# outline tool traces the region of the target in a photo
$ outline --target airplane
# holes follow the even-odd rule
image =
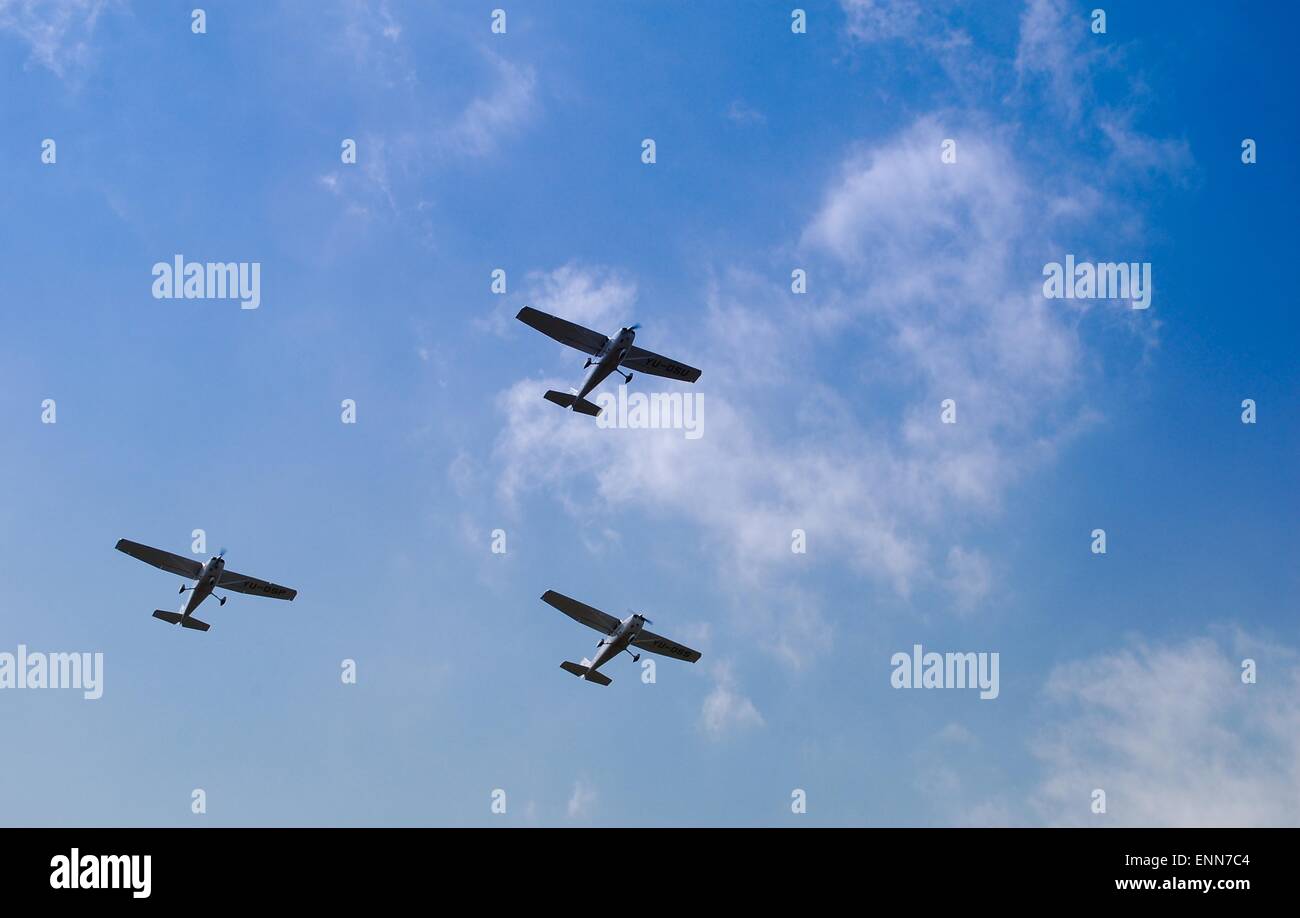
[[[580,664],[567,661],[560,664],[562,669],[587,681],[606,686],[612,682],[611,678],[596,670],[625,650],[632,655],[634,662],[641,657],[627,649],[630,645],[645,651],[672,657],[692,663],[700,659],[701,653],[643,629],[644,624],[654,624],[649,619],[635,612],[621,621],[613,616],[549,589],[540,599],[577,621],[605,635],[597,645],[599,649],[593,662],[584,657]]]
[[[189,589],[192,593],[183,613],[156,610],[152,616],[166,622],[205,632],[209,629],[210,625],[193,617],[194,610],[217,588],[243,593],[291,601],[297,596],[296,590],[237,573],[226,569],[224,559],[225,549],[204,563],[121,538],[116,545],[116,549],[160,569],[197,582],[193,587],[182,585],[180,591],[181,595]],[[218,596],[219,605],[223,606],[228,597]]]
[[[587,395],[610,375],[616,371],[630,383],[633,373],[622,374],[620,366],[652,375],[693,383],[702,375],[700,370],[633,345],[638,324],[623,328],[612,338],[550,314],[525,306],[519,311],[516,318],[561,343],[590,355],[583,368],[593,367],[577,395],[550,390],[543,395],[549,401],[589,416],[598,416],[602,408],[585,399]]]

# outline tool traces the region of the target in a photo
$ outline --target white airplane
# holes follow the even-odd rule
[[[622,620],[549,589],[540,599],[579,622],[605,635],[598,644],[598,651],[594,661],[584,658],[580,664],[567,661],[561,663],[561,668],[585,680],[608,686],[613,680],[596,670],[621,652],[630,652],[635,663],[641,656],[628,650],[628,646],[694,663],[702,656],[699,652],[645,630],[643,625],[652,622],[644,616],[634,613]]]
[[[118,550],[160,569],[197,582],[193,587],[181,585],[180,594],[190,590],[192,594],[183,613],[155,610],[153,616],[167,622],[206,632],[210,625],[193,617],[193,612],[217,588],[243,593],[292,601],[298,592],[292,589],[231,571],[225,569],[224,549],[205,563],[121,538],[115,546]],[[228,597],[218,596],[219,604],[223,606]]]
[[[593,367],[580,391],[576,395],[550,390],[545,393],[545,399],[587,415],[596,416],[601,412],[600,407],[586,400],[586,396],[612,373],[617,372],[630,383],[633,373],[622,374],[620,366],[652,375],[693,383],[701,376],[701,371],[677,361],[634,346],[633,342],[638,324],[623,328],[612,338],[566,320],[526,306],[517,313],[517,319],[560,342],[590,355],[584,367]]]

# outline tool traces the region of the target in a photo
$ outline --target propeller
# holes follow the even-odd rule
[[[217,558],[224,558],[224,554],[225,554],[228,548],[222,547],[219,551]]]
[[[648,624],[653,624],[653,621],[646,616],[642,614],[634,612],[633,610],[629,609],[629,613],[641,619],[643,623]]]
[[[628,327],[628,329],[633,331],[637,330],[641,328],[641,323],[636,323]]]

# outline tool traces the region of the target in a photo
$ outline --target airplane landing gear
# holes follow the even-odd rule
[[[625,374],[620,370],[616,369],[620,376],[623,376],[626,383],[630,383],[633,377],[633,374],[629,372],[630,373]]]
[[[220,606],[224,606],[224,605],[226,601],[227,597],[218,597],[219,605]]]

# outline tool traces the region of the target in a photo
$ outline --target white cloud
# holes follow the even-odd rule
[[[920,28],[922,17],[922,9],[918,0],[841,0],[841,5],[847,17],[847,30],[853,38],[867,43],[915,36]]]
[[[983,554],[976,550],[953,546],[949,552],[947,560],[948,577],[945,585],[954,598],[958,611],[965,612],[974,608],[987,596],[992,587],[993,577],[989,561]]]
[[[618,508],[634,505],[653,516],[696,524],[730,563],[732,572],[753,586],[775,565],[788,569],[801,557],[791,554],[791,531],[797,527],[808,530],[812,555],[849,556],[862,567],[897,578],[901,589],[918,564],[910,539],[896,531],[884,505],[894,503],[873,488],[881,474],[903,476],[903,470],[870,468],[853,461],[849,450],[827,452],[814,442],[784,442],[767,433],[747,409],[736,408],[722,392],[705,392],[707,421],[705,436],[689,441],[673,430],[603,430],[542,400],[545,388],[565,389],[574,379],[528,379],[515,384],[498,399],[507,419],[494,453],[503,470],[498,484],[503,498],[511,503],[528,490],[544,490],[565,500],[572,515],[598,519],[609,505]],[[548,456],[545,465],[535,461],[538,455]]]
[[[363,226],[368,218],[386,214],[419,223],[418,233],[429,248],[435,245],[434,202],[427,197],[429,171],[475,160],[497,153],[503,142],[532,120],[537,110],[535,72],[531,66],[511,62],[485,50],[483,58],[496,77],[476,80],[474,85],[489,84],[488,92],[471,97],[463,106],[431,110],[420,103],[406,116],[384,119],[383,130],[359,131],[356,165],[339,166],[317,178],[319,185],[341,200],[348,222]],[[405,76],[380,80],[390,88],[399,83],[418,84],[414,65],[404,64],[408,52],[399,24],[384,25],[367,20],[363,25],[349,21],[344,30],[346,47],[385,73],[402,66]],[[377,44],[384,53],[371,50]]]
[[[764,720],[752,701],[740,692],[730,665],[725,661],[719,661],[713,664],[710,673],[714,681],[714,686],[703,702],[700,722],[702,727],[709,736],[717,738],[748,729],[763,727]]]
[[[993,140],[974,138],[965,146],[962,174],[939,164],[937,124],[926,119],[900,137],[848,162],[803,237],[810,254],[828,253],[851,275],[853,292],[832,295],[846,322],[869,321],[886,334],[864,338],[864,354],[893,379],[907,380],[915,392],[901,407],[879,402],[865,422],[855,401],[816,380],[823,359],[818,320],[735,275],[713,289],[695,333],[679,344],[659,325],[641,332],[647,346],[701,366],[707,421],[704,437],[688,442],[678,432],[600,430],[540,399],[546,388],[566,389],[578,377],[520,381],[498,398],[508,421],[495,447],[501,495],[509,503],[533,488],[554,495],[578,518],[630,506],[678,523],[689,520],[727,563],[726,576],[756,595],[745,600],[748,621],[763,622],[761,643],[796,667],[830,643],[831,630],[810,594],[791,595],[770,585],[797,564],[843,562],[907,595],[919,583],[949,584],[966,607],[991,590],[987,563],[976,553],[931,544],[955,509],[994,510],[1005,487],[1070,428],[1041,422],[1042,405],[1068,394],[1078,378],[1078,348],[1067,316],[1048,311],[1036,273],[1016,274],[1013,255],[1037,221],[1014,163]],[[569,265],[545,276],[534,301],[539,308],[600,328],[632,316],[636,285],[604,270]],[[959,399],[959,424],[941,426],[939,402],[947,396]],[[795,528],[808,532],[808,556],[792,555],[789,542]],[[830,270],[818,282],[830,287]]]
[[[497,75],[496,85],[489,94],[477,97],[469,103],[447,133],[445,142],[457,151],[469,156],[483,156],[495,151],[501,138],[511,133],[530,119],[536,111],[536,79],[534,70],[528,66],[515,64],[493,54],[487,54],[487,59]]]
[[[1056,706],[1057,725],[1040,737],[1033,748],[1046,773],[1033,798],[1039,818],[1053,824],[1151,826],[1279,826],[1300,824],[1300,658],[1294,650],[1236,635],[1221,639],[1205,637],[1167,645],[1139,643],[1119,651],[1058,667],[1051,675],[1046,690]],[[1091,793],[1096,787],[1106,791],[1107,813],[1101,817],[1090,813]],[[1242,659],[1255,658],[1259,674],[1257,685],[1242,684]]]
[[[912,89],[918,59],[932,65],[946,78],[943,93],[945,104],[974,99],[993,87],[998,63],[994,57],[977,46],[965,29],[953,23],[950,14],[961,7],[960,0],[861,0],[840,0],[846,18],[845,31],[852,43],[868,48],[868,53],[881,62],[889,61],[892,66],[909,70],[906,84]],[[887,45],[895,43],[913,54],[910,58],[887,57],[891,50]]]
[[[338,13],[342,17],[339,44],[349,58],[353,73],[365,75],[385,87],[410,86],[417,82],[416,69],[407,48],[401,40],[403,29],[385,0],[375,3],[370,0],[348,0],[338,7]]]
[[[532,118],[537,108],[536,73],[532,66],[503,57],[480,45],[477,51],[490,73],[479,72],[478,68],[459,66],[466,76],[468,102],[431,111],[419,101],[424,97],[449,98],[440,92],[428,93],[422,85],[419,62],[433,56],[448,57],[444,50],[407,38],[405,29],[386,0],[346,0],[337,8],[331,52],[348,57],[352,75],[362,76],[389,92],[386,98],[408,114],[395,120],[391,112],[381,121],[391,130],[383,139],[390,145],[387,154],[404,169],[415,173],[430,156],[442,160],[484,156],[495,152],[502,140]],[[449,89],[439,81],[436,90]]]
[[[1017,75],[1025,81],[1043,80],[1047,87],[1047,97],[1074,122],[1078,121],[1091,98],[1090,68],[1099,51],[1083,44],[1090,35],[1085,11],[1069,9],[1061,0],[1029,0],[1021,17],[1019,42],[1015,64]]]
[[[821,306],[805,306],[738,271],[713,284],[690,338],[674,340],[671,327],[652,326],[641,333],[645,346],[701,366],[706,435],[690,442],[673,431],[605,431],[540,399],[546,388],[566,389],[579,377],[519,381],[498,398],[507,421],[495,447],[501,497],[509,504],[531,489],[551,494],[578,520],[628,508],[693,526],[724,562],[723,577],[745,593],[742,628],[783,661],[798,668],[830,644],[833,630],[811,592],[792,593],[775,584],[812,564],[845,564],[907,597],[919,586],[950,591],[956,611],[969,611],[996,590],[992,564],[961,542],[952,520],[996,513],[1006,489],[1081,429],[1089,415],[1075,403],[1084,375],[1075,312],[1041,296],[1045,216],[1036,205],[1035,184],[997,130],[964,131],[957,167],[940,163],[939,141],[947,135],[939,118],[929,116],[882,144],[849,155],[802,235],[803,261],[813,269]],[[540,308],[600,329],[635,315],[636,284],[604,269],[569,265],[541,277],[534,302]],[[862,348],[848,358],[865,363],[885,397],[874,398],[864,413],[862,400],[819,380],[833,333],[860,337]],[[940,423],[940,403],[947,397],[958,401],[958,424]],[[808,535],[808,555],[791,554],[791,531],[798,528]]]
[[[475,327],[502,336],[526,329],[514,319],[520,305],[527,305],[606,333],[617,327],[635,322],[636,282],[619,272],[602,266],[589,266],[571,262],[552,270],[529,272],[523,279],[519,294],[499,298],[501,302],[486,317],[473,320]],[[568,356],[575,356],[577,351],[569,351]]]
[[[976,741],[974,735],[965,727],[961,724],[956,722],[950,722],[938,731],[934,738],[943,743],[963,746],[972,744]]]
[[[1082,319],[1111,305],[1043,298],[1041,265],[1063,254],[1054,235],[1078,233],[1084,219],[1133,207],[1105,190],[1106,161],[1038,171],[1024,155],[1023,129],[976,112],[923,115],[892,136],[847,151],[791,253],[809,270],[815,296],[785,296],[766,274],[732,268],[711,281],[693,326],[647,325],[637,343],[701,366],[707,420],[705,436],[689,442],[675,432],[602,430],[541,400],[546,388],[568,389],[579,377],[521,381],[498,396],[507,423],[495,446],[500,495],[509,504],[530,491],[547,493],[580,521],[631,509],[690,530],[722,563],[719,575],[738,607],[737,629],[796,669],[830,645],[834,630],[814,589],[789,590],[792,577],[823,564],[847,567],[907,598],[919,589],[947,592],[957,613],[977,608],[998,591],[997,564],[963,542],[964,530],[997,513],[1009,489],[1098,419],[1087,403],[1087,385],[1098,369],[1077,332]],[[539,308],[601,328],[634,314],[635,283],[621,280],[611,297],[605,269],[570,266],[559,270]],[[850,3],[861,23],[877,23],[883,6]],[[940,403],[949,397],[957,401],[958,423],[940,424]],[[790,553],[791,530],[808,532],[807,556]],[[941,162],[940,143],[957,138],[957,163]],[[943,22],[923,19],[920,27],[942,42]],[[1099,181],[1060,182],[1062,171],[1093,175]],[[1030,16],[1031,49],[1047,27]],[[644,381],[633,388],[682,388]]]
[[[100,16],[110,4],[109,0],[0,0],[0,31],[15,35],[30,47],[30,59],[62,78],[73,77],[87,66],[91,58],[91,39]]]
[[[1083,132],[1094,132],[1110,142],[1108,164],[1126,173],[1135,172],[1140,179],[1155,174],[1182,175],[1193,163],[1186,141],[1155,139],[1133,128],[1138,104],[1147,94],[1145,85],[1135,65],[1121,75],[1128,85],[1125,92],[1108,91],[1104,105],[1093,85],[1100,71],[1115,68],[1125,59],[1125,48],[1090,32],[1089,7],[1073,7],[1062,0],[1028,0],[1021,16],[1019,41],[1013,68],[1021,89],[1035,90],[1048,106],[1065,116],[1069,125]]]
[[[1082,351],[1075,328],[1078,316],[1060,301],[1046,301],[1041,293],[1041,267],[1053,252],[1040,179],[1026,172],[1003,130],[974,121],[959,128],[939,115],[921,118],[894,141],[850,157],[803,236],[804,251],[829,255],[839,273],[839,309],[867,326],[884,351],[873,358],[882,380],[903,380],[918,397],[906,408],[901,435],[908,455],[944,495],[975,506],[995,507],[1005,487],[1073,431],[1081,413],[1069,403],[1083,379]],[[957,402],[957,424],[937,425],[938,405],[948,397]],[[940,162],[940,140],[958,137],[956,164]]]
[[[594,811],[598,798],[597,790],[585,780],[580,778],[575,783],[569,800],[567,804],[567,814],[570,819],[583,819],[590,818]]]
[[[1097,120],[1098,128],[1112,145],[1111,161],[1114,167],[1130,174],[1137,173],[1140,177],[1153,176],[1169,176],[1181,181],[1191,169],[1193,161],[1189,146],[1185,140],[1157,139],[1133,129],[1134,112],[1121,110],[1100,112]]]
[[[637,284],[617,272],[597,267],[585,267],[575,263],[570,263],[549,272],[536,272],[528,276],[528,305],[593,328],[608,330],[633,321],[633,310],[637,294]]]
[[[746,126],[766,123],[766,117],[762,112],[740,100],[736,99],[731,102],[726,112],[727,118],[737,125]]]

